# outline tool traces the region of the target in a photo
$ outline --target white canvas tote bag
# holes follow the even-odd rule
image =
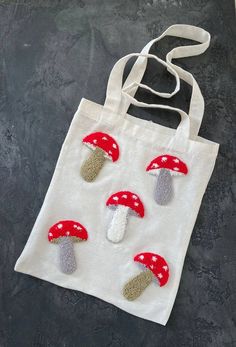
[[[16,271],[31,275],[64,287],[84,292],[106,301],[134,315],[165,325],[172,310],[179,284],[186,252],[202,199],[213,170],[219,145],[198,136],[204,110],[204,102],[199,86],[191,74],[172,63],[172,59],[198,55],[204,52],[209,45],[211,35],[201,28],[185,25],[172,25],[158,38],[149,42],[139,54],[130,54],[120,59],[113,67],[108,83],[105,106],[83,99],[74,117],[61,150],[54,174],[42,207],[26,245],[15,266]],[[189,115],[179,109],[162,105],[142,103],[133,97],[139,86],[159,96],[169,98],[178,92],[181,78],[193,87]],[[146,68],[148,58],[154,59],[166,67],[176,80],[176,89],[171,93],[160,93],[140,83]],[[174,111],[173,116],[180,115],[181,120],[176,130],[133,117],[126,112],[131,104],[142,107],[160,108]],[[166,62],[149,53],[151,46],[163,37],[168,35],[191,39],[199,44],[177,47],[167,54]],[[122,81],[125,64],[134,55],[137,59],[123,86]]]

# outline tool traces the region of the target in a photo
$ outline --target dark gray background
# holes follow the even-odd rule
[[[72,347],[140,346],[149,347],[191,347],[231,347],[236,346],[235,286],[236,282],[235,157],[235,98],[236,38],[233,0],[157,0],[133,1],[129,0],[65,1],[20,1],[0,1],[0,84],[1,158],[0,215],[1,219],[0,242],[0,347],[17,347],[39,346]],[[214,172],[205,195],[189,247],[177,299],[168,324],[164,327],[132,316],[98,299],[78,292],[60,288],[54,285],[13,271],[13,267],[25,244],[38,213],[51,178],[61,146],[75,111],[83,96],[103,104],[108,76],[114,62],[124,54],[138,51],[151,39],[157,36],[170,24],[183,23],[199,25],[212,33],[211,47],[203,56],[185,59],[179,63],[193,73],[201,86],[206,102],[206,112],[200,134],[222,145]],[[151,61],[145,81],[154,87],[166,91],[173,88],[173,79]],[[137,116],[170,126],[176,126],[179,118],[161,111],[142,110],[133,108],[130,112]],[[187,109],[190,95],[190,88],[183,84],[182,92],[169,103]],[[174,40],[166,39],[152,51],[161,55],[173,46]],[[160,101],[145,93],[139,93],[138,97],[147,101]]]

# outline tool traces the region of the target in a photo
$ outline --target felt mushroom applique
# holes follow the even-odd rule
[[[169,268],[167,263],[164,258],[157,254],[148,252],[138,254],[134,257],[134,261],[138,262],[144,266],[145,270],[133,278],[124,286],[123,290],[123,294],[126,299],[130,301],[137,299],[150,284],[153,280],[157,280],[160,287],[164,286],[168,282],[169,276]]]
[[[143,218],[144,216],[144,206],[141,200],[138,195],[129,191],[120,191],[111,195],[105,204],[114,211],[113,217],[109,228],[107,232],[107,239],[112,242],[116,243],[120,242],[123,238],[125,233],[128,220],[128,218],[132,215]]]
[[[84,226],[79,223],[72,220],[62,220],[53,225],[49,230],[48,235],[48,240],[51,242],[59,245],[59,265],[60,269],[63,273],[70,274],[74,272],[77,267],[73,243],[82,241],[86,241],[88,239],[88,235],[87,231]]]
[[[146,170],[148,173],[157,177],[156,185],[154,193],[154,197],[157,204],[162,205],[166,205],[172,200],[173,194],[172,177],[176,175],[185,175],[188,173],[188,169],[186,165],[183,161],[176,157],[171,155],[165,154],[166,155],[161,155],[153,159],[147,167]]]
[[[102,132],[96,132],[88,135],[83,139],[83,143],[89,147],[92,151],[91,155],[88,158],[83,164],[81,168],[81,175],[85,181],[90,182],[94,181],[100,171],[105,163],[106,159],[110,160],[115,163],[119,157],[119,147],[117,143],[114,138],[107,134]]]

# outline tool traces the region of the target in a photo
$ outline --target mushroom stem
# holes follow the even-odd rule
[[[152,281],[153,277],[153,272],[152,274],[151,270],[147,269],[139,274],[135,277],[130,280],[124,287],[123,290],[123,294],[124,296],[127,300],[132,301],[139,297]]]
[[[73,245],[73,239],[70,237],[60,237],[59,244],[59,258],[60,268],[63,273],[69,274],[73,273],[76,269],[77,267],[76,262]]]
[[[154,196],[156,202],[160,205],[167,205],[170,201],[172,198],[173,194],[172,181],[172,177],[169,171],[169,170],[164,169],[160,169],[159,176],[158,174]]]
[[[118,243],[119,242],[123,239],[128,219],[129,207],[121,205],[118,205],[114,213],[113,220],[112,218],[111,224],[107,232],[107,239],[112,242],[114,243]]]
[[[91,155],[88,158],[82,165],[81,170],[81,175],[84,179],[84,180],[88,182],[92,182],[97,176],[104,164],[106,158],[104,157],[105,153],[101,148],[97,147],[96,148],[96,149],[92,151]]]

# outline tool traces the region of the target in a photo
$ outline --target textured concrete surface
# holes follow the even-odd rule
[[[59,347],[104,347],[108,346],[181,347],[231,347],[236,346],[236,280],[235,159],[236,146],[235,125],[235,100],[236,37],[233,0],[145,0],[49,1],[1,0],[0,5],[0,120],[1,195],[0,210],[1,223],[0,240],[0,347],[54,346]],[[200,25],[212,33],[212,46],[202,57],[185,59],[181,64],[193,73],[199,82],[206,100],[206,112],[201,131],[201,135],[221,144],[219,156],[194,229],[187,255],[177,299],[170,319],[166,327],[139,319],[93,297],[77,292],[65,289],[13,271],[13,267],[25,244],[41,205],[52,175],[59,151],[75,110],[83,96],[103,104],[107,78],[113,64],[118,58],[127,53],[140,50],[146,42],[160,33],[168,26],[175,23],[184,23]],[[173,80],[151,62],[145,80],[152,86],[170,90]],[[146,110],[132,109],[133,115],[171,126],[176,126],[178,118],[165,113]],[[181,94],[175,97],[171,104],[187,109],[190,91],[184,84]],[[155,52],[165,52],[174,42],[166,38]],[[139,93],[139,97],[149,102],[159,100],[144,93]]]

